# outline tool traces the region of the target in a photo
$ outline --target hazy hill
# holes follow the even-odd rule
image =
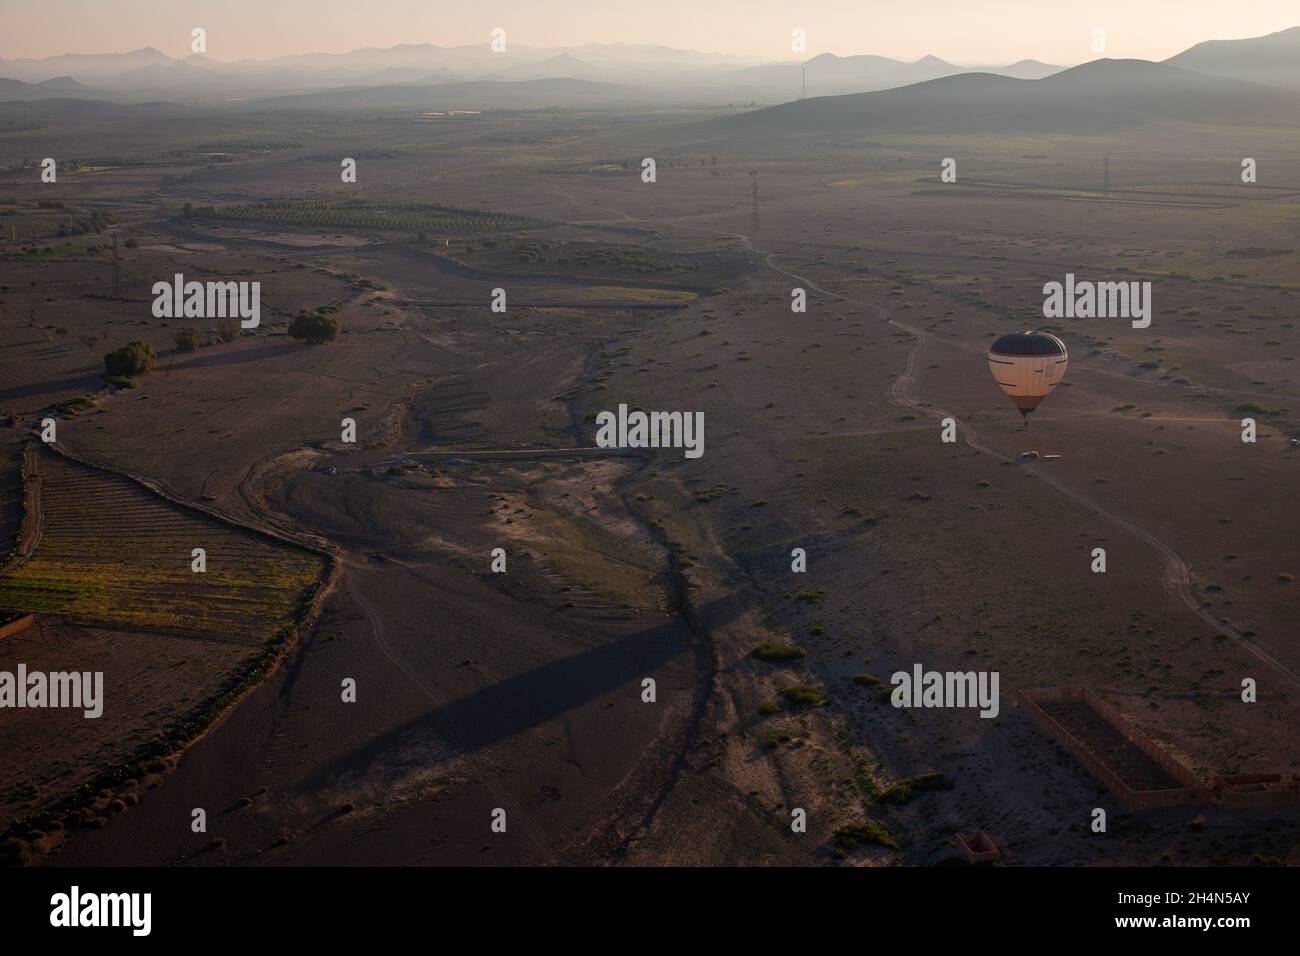
[[[249,102],[246,107],[261,110],[417,110],[426,111],[508,109],[533,109],[556,105],[573,108],[591,108],[610,107],[648,98],[643,92],[631,87],[572,78],[550,78],[515,82],[493,80],[346,88],[314,93],[273,97]]]
[[[1294,90],[1300,90],[1300,26],[1261,37],[1236,40],[1217,40],[1200,43],[1166,61],[1170,65],[1215,75],[1229,77]]]
[[[567,53],[587,63],[632,64],[652,64],[676,66],[718,66],[733,68],[751,63],[760,62],[760,58],[746,57],[673,48],[654,44],[600,43],[591,43],[571,48],[559,48],[548,51],[553,54]]]
[[[431,71],[413,67],[391,67],[383,70],[361,75],[356,82],[365,85],[389,85],[419,82],[453,82],[462,79],[453,71],[443,68]]]
[[[797,95],[805,82],[809,96],[877,91],[970,72],[1037,78],[1048,75],[1061,69],[1027,59],[1005,67],[990,66],[973,70],[930,55],[910,63],[876,55],[840,56],[825,52],[802,63],[769,64],[732,71],[724,79],[737,85],[780,90],[792,98]]]
[[[1044,63],[1034,59],[1024,59],[1003,67],[976,67],[971,70],[975,72],[987,72],[1000,75],[1024,79],[1040,79],[1063,71],[1064,67]]]
[[[523,63],[500,72],[501,79],[512,81],[569,77],[583,79],[602,79],[608,75],[609,67],[598,67],[585,62],[570,54],[565,53],[534,63]]]
[[[1279,90],[1230,79],[1204,75],[1149,61],[1104,59],[1085,64],[1042,79],[1026,80],[980,73],[959,75],[881,92],[813,98],[740,114],[721,122],[728,127],[765,132],[841,132],[865,135],[897,131],[994,134],[1012,131],[1040,131],[1092,133],[1135,128],[1155,122],[1168,121],[1237,125],[1300,126],[1300,98]]]
[[[14,79],[0,78],[0,100],[21,101],[39,100],[72,96],[91,95],[95,91],[68,76],[62,76],[36,83],[30,83]]]
[[[962,72],[962,68],[932,57],[910,63],[876,55],[839,56],[825,52],[802,63],[786,63],[770,64],[737,70],[726,75],[725,80],[738,84],[781,89],[789,95],[796,95],[805,84],[810,95],[824,95],[830,93],[863,92],[916,83]]]
[[[961,72],[962,68],[930,56],[912,63],[875,55],[839,56],[825,52],[802,63],[776,63],[736,70],[727,75],[726,79],[741,84],[752,84],[798,90],[804,79],[810,91],[821,93],[831,90],[838,92],[847,87],[859,92],[919,82]]]
[[[18,78],[31,82],[66,76],[83,82],[120,74],[142,67],[174,62],[171,58],[151,47],[124,53],[94,54],[68,54],[36,59],[0,59],[0,75]]]

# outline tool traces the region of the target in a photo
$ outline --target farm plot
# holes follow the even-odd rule
[[[1125,784],[1138,791],[1179,789],[1185,785],[1170,774],[1094,710],[1085,700],[1041,701],[1040,706],[1045,712],[1107,763]]]
[[[34,556],[0,581],[0,608],[58,615],[79,624],[210,636],[251,646],[265,641],[307,600],[325,565],[321,558],[175,506],[132,481],[45,453],[41,456],[43,535]],[[196,547],[206,551],[206,572],[192,571],[192,552]]]
[[[355,228],[375,230],[396,230],[444,235],[468,235],[537,228],[546,224],[541,220],[486,211],[408,202],[376,202],[354,200],[338,202],[275,202],[199,208],[193,210],[193,215],[200,218],[263,222],[279,225],[313,228]]]
[[[0,434],[0,562],[4,561],[15,548],[23,515],[22,448],[15,434]],[[0,428],[5,427],[0,421]]]
[[[97,224],[95,220],[85,217],[71,217],[66,216],[22,216],[6,217],[0,221],[0,238],[16,241],[47,238],[57,236],[78,235],[93,232]]]

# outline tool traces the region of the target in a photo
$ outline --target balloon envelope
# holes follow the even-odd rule
[[[989,367],[994,378],[1025,417],[1033,411],[1054,389],[1064,376],[1068,363],[1068,354],[1065,344],[1054,335],[1028,331],[1004,335],[993,342],[988,357]]]

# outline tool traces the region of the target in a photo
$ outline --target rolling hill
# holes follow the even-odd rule
[[[92,95],[95,91],[68,76],[60,76],[37,83],[29,83],[19,80],[0,77],[0,100],[9,101],[27,101],[66,97]]]
[[[740,114],[721,122],[724,127],[765,132],[848,132],[865,135],[888,132],[997,133],[1012,131],[1094,133],[1135,128],[1158,122],[1213,123],[1227,125],[1300,126],[1300,99],[1289,93],[1241,81],[1204,75],[1149,61],[1101,59],[1038,80],[1025,80],[982,73],[958,75],[880,92],[813,98]]]
[[[727,74],[726,79],[734,84],[762,89],[779,89],[789,92],[799,91],[804,82],[810,95],[823,95],[878,91],[970,72],[971,68],[957,65],[933,56],[926,56],[912,63],[875,55],[839,56],[825,52],[802,63],[778,63],[740,69]],[[1028,60],[1005,67],[987,67],[973,72],[1034,78],[1051,74],[1060,68]]]
[[[1300,26],[1261,37],[1236,40],[1215,40],[1201,43],[1163,62],[1173,66],[1219,76],[1228,77],[1293,90],[1300,90]]]

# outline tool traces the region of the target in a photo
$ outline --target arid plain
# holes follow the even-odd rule
[[[1012,690],[1086,685],[1200,776],[1300,772],[1296,470],[1300,165],[1296,130],[1167,123],[1108,133],[830,135],[735,125],[724,112],[503,111],[452,117],[302,113],[172,115],[123,106],[109,116],[63,103],[43,128],[0,135],[0,359],[0,526],[21,559],[0,580],[0,610],[36,611],[36,625],[0,641],[0,668],[104,670],[106,711],[98,721],[30,712],[0,724],[2,825],[35,864],[929,864],[951,860],[955,833],[987,832],[1010,865],[1300,862],[1300,810],[1195,807],[1132,814],[1008,700]],[[1070,348],[1068,377],[1026,426],[987,372],[993,337],[1032,328],[1056,333]],[[224,342],[212,320],[154,318],[150,287],[174,276],[261,282],[262,324]],[[619,405],[705,413],[704,456],[596,449],[594,415]],[[915,665],[1001,674],[1001,714],[890,707],[889,675]],[[1043,319],[1043,283],[1079,278],[1151,280],[1154,318],[1144,330],[1121,318]],[[159,362],[133,389],[105,385],[102,354],[133,339],[154,345]],[[285,334],[293,315],[323,308],[342,323],[337,340],[310,346]],[[79,162],[46,185],[24,160],[48,154]],[[86,234],[35,238],[60,221],[94,223]],[[203,338],[196,352],[177,351],[176,331],[193,325]],[[197,583],[189,559],[204,546],[211,571]],[[1093,807],[1113,814],[1107,834],[1089,831]],[[1258,158],[1260,182],[1241,182],[1241,157]],[[43,448],[38,422],[53,416],[58,442]],[[341,158],[357,159],[357,184],[340,183]],[[493,809],[508,810],[508,833],[490,831]],[[790,831],[794,807],[807,810],[807,833]],[[1258,682],[1258,702],[1241,702],[1242,679]],[[944,158],[957,159],[957,182],[940,182]],[[1242,418],[1257,419],[1257,442],[1242,442]],[[342,419],[356,420],[357,442],[340,441]]]

